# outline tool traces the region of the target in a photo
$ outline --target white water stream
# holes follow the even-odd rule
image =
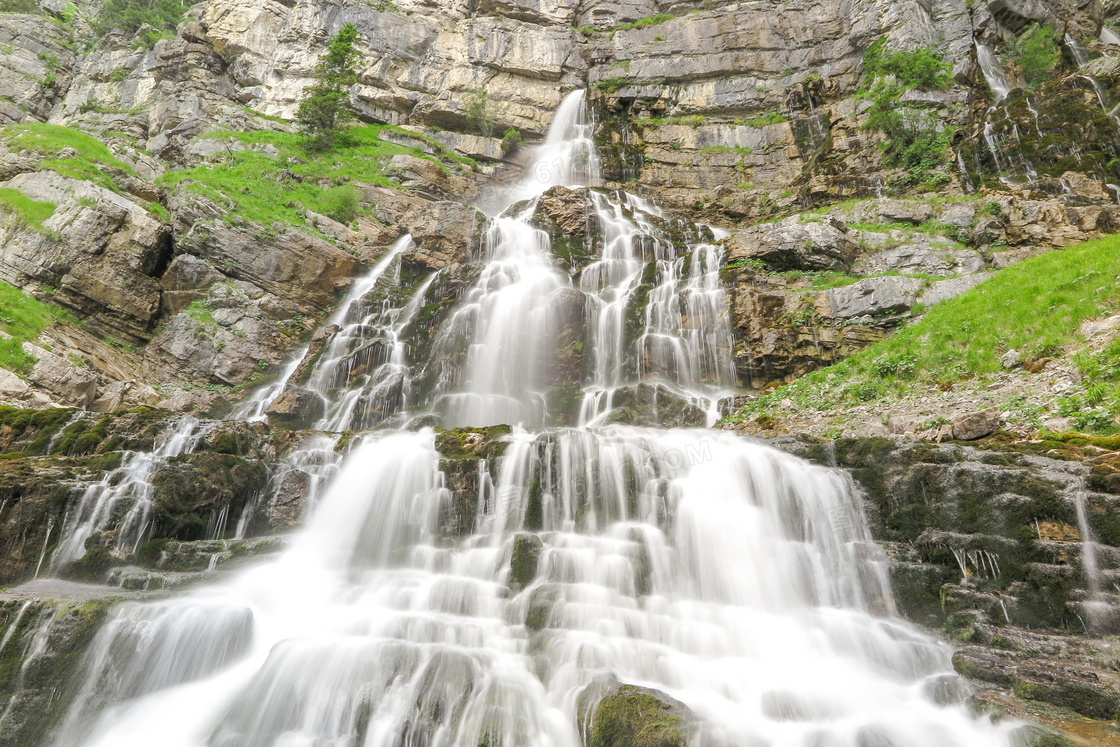
[[[178,598],[120,607],[92,644],[57,746],[168,747],[578,747],[586,724],[580,696],[594,698],[604,676],[661,690],[691,708],[690,743],[702,747],[757,745],[816,747],[934,747],[1010,745],[1009,728],[972,717],[963,705],[939,706],[930,694],[952,675],[948,648],[895,617],[883,555],[872,540],[851,478],[722,431],[598,426],[535,431],[548,417],[541,372],[550,360],[556,295],[576,290],[553,263],[547,237],[528,223],[532,202],[494,220],[484,246],[486,266],[439,334],[468,336],[466,365],[443,380],[433,405],[446,424],[516,423],[504,456],[482,466],[478,512],[469,537],[449,536],[444,529],[452,498],[431,429],[372,432],[355,437],[340,467],[329,456],[336,442],[329,436],[313,439],[289,467],[320,478],[306,525],[280,557]],[[612,200],[597,193],[590,199],[604,231],[603,252],[583,271],[579,285],[587,305],[589,376],[584,383],[584,422],[605,420],[613,390],[640,381],[656,381],[709,404],[727,392],[733,380],[726,302],[717,278],[723,252],[715,243],[676,248],[651,225],[658,208],[626,194]],[[380,360],[402,382],[410,375],[392,340],[423,300],[422,286],[398,309],[372,310],[361,299],[378,283],[376,277],[331,320],[341,329],[327,345],[308,386],[328,400],[325,428],[346,426],[365,410],[344,405],[355,389],[376,407],[378,370],[342,380],[329,370],[352,362],[355,340],[391,340]],[[543,151],[572,175],[555,183],[580,183],[596,170],[582,94],[565,99]],[[515,535],[529,530],[543,543],[534,581],[515,591],[509,583]],[[632,371],[623,323],[629,300],[649,263],[656,263]]]

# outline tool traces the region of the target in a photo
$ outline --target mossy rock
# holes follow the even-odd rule
[[[541,539],[536,534],[519,533],[514,536],[509,579],[510,586],[514,591],[518,591],[528,586],[537,576],[539,561],[543,546]]]
[[[436,449],[443,459],[495,459],[503,455],[507,446],[504,438],[512,432],[509,425],[495,425],[486,427],[463,427],[447,430],[437,429],[436,440]]]
[[[613,682],[595,681],[581,695],[581,711],[587,711],[596,694],[606,692],[594,707],[588,732],[585,737],[586,747],[687,747],[691,712],[683,704],[656,690]]]

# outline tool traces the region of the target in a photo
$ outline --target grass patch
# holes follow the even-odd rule
[[[268,230],[273,223],[306,226],[304,211],[309,210],[350,222],[359,212],[357,191],[350,182],[392,187],[398,186],[385,171],[385,163],[395,154],[409,154],[444,165],[418,149],[378,139],[383,129],[398,130],[387,125],[365,125],[348,128],[347,144],[320,151],[307,150],[299,133],[268,131],[211,133],[208,137],[233,139],[251,148],[228,153],[224,162],[166,173],[159,181],[160,186],[171,187],[181,186],[229,208],[226,221],[252,222]],[[456,162],[473,165],[474,161],[442,150],[441,155]],[[251,149],[263,145],[273,145],[279,153],[274,156]],[[435,145],[436,141],[402,130],[402,134]]]
[[[22,342],[34,340],[48,325],[57,321],[74,322],[74,318],[68,312],[40,301],[24,293],[18,288],[0,280],[0,330],[11,335],[11,339],[0,340],[0,367],[17,372],[28,372],[37,360],[33,357],[22,351]]]
[[[1113,236],[1034,257],[1012,265],[984,283],[955,298],[932,307],[917,323],[833,366],[819,370],[753,401],[728,419],[737,423],[767,414],[780,400],[789,398],[805,409],[824,410],[906,393],[919,385],[949,385],[968,379],[984,379],[1002,370],[999,356],[1011,349],[1018,349],[1027,361],[1058,355],[1080,339],[1080,324],[1085,320],[1115,312],[1120,304],[1120,236]],[[1063,399],[1061,407],[1084,431],[1111,432],[1111,419],[1120,412],[1120,340],[1101,351],[1079,353],[1073,357],[1082,372],[1083,382]]]
[[[652,126],[679,125],[700,125],[705,123],[705,117],[701,115],[692,115],[688,116],[669,118],[642,118],[633,120],[632,124],[636,126]]]
[[[763,127],[782,123],[788,120],[781,112],[776,111],[772,111],[758,116],[737,121],[737,124],[753,127]]]
[[[0,132],[0,140],[4,141],[11,151],[30,150],[46,156],[40,167],[74,179],[85,180],[116,192],[120,191],[105,169],[119,170],[129,175],[136,175],[132,167],[116,158],[104,143],[88,134],[63,126],[39,123],[9,125]],[[77,154],[60,157],[65,149],[72,149]]]
[[[0,188],[0,208],[15,214],[20,221],[39,232],[46,232],[41,223],[52,216],[57,205],[49,202],[32,200],[14,188]]]

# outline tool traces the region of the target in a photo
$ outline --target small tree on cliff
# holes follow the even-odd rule
[[[317,82],[308,89],[298,111],[297,120],[308,141],[308,147],[315,150],[327,149],[344,139],[344,126],[355,117],[350,108],[350,88],[357,80],[356,62],[359,54],[354,47],[357,37],[357,30],[353,24],[347,23],[337,33],[320,59],[315,71]]]

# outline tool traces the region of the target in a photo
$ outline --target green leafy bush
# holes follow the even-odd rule
[[[501,150],[503,154],[508,154],[520,146],[522,142],[522,136],[519,130],[513,128],[509,128],[505,132],[501,141]]]
[[[1020,71],[1027,86],[1032,87],[1044,80],[1060,61],[1061,56],[1056,33],[1052,27],[1033,24],[1017,40],[1014,51],[1014,60]]]

